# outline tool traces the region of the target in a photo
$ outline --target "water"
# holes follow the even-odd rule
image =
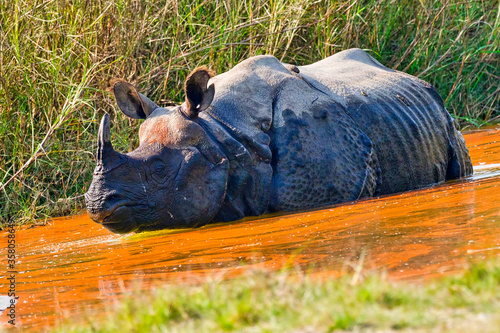
[[[148,289],[158,282],[195,283],[204,280],[207,276],[225,278],[235,276],[249,268],[281,269],[284,265],[297,266],[324,277],[335,277],[351,267],[361,267],[364,272],[372,270],[386,270],[390,278],[418,280],[432,278],[459,271],[470,261],[500,255],[500,130],[492,128],[465,134],[476,173],[467,179],[446,183],[422,190],[371,199],[315,211],[206,226],[200,229],[179,231],[165,231],[123,236],[113,234],[93,222],[85,215],[52,221],[48,226],[23,229],[16,233],[19,259],[17,265],[17,293],[20,297],[17,304],[17,322],[25,328],[39,329],[44,326],[57,324],[67,314],[80,313],[90,308],[104,309],[103,303],[111,302],[124,292],[136,288]],[[6,233],[1,233],[2,244],[0,258],[6,258]],[[7,284],[0,285],[0,294],[6,294]],[[7,320],[5,314],[0,316],[3,322]],[[2,283],[7,280],[0,276]]]

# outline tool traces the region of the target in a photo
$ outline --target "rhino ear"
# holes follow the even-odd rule
[[[119,79],[113,79],[110,83],[114,96],[121,111],[128,116],[135,119],[146,119],[158,106],[148,98],[137,91],[134,86],[127,82]]]
[[[214,97],[215,89],[213,84],[207,87],[208,82],[213,75],[213,73],[207,67],[203,66],[195,69],[187,78],[185,84],[185,93],[186,95],[185,102],[182,107],[184,112],[192,119],[197,119],[199,112],[203,111],[209,107]]]

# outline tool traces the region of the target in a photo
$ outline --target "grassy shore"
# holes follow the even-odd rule
[[[119,151],[128,151],[137,145],[138,121],[127,119],[116,110],[116,105],[106,90],[109,79],[117,77],[129,80],[161,106],[183,101],[181,85],[187,74],[198,65],[207,65],[218,73],[226,71],[242,60],[254,55],[272,54],[287,63],[308,64],[350,47],[363,48],[385,65],[413,74],[432,83],[443,97],[447,108],[464,125],[478,125],[496,120],[500,115],[498,82],[500,78],[499,4],[497,0],[449,1],[408,0],[397,1],[279,0],[212,1],[192,0],[163,1],[83,0],[13,0],[0,3],[0,224],[12,218],[20,223],[51,216],[66,214],[82,207],[84,193],[89,185],[93,168],[98,121],[105,111],[113,117],[113,142]]]
[[[75,316],[71,318],[72,324],[63,324],[55,332],[221,332],[226,331],[249,332],[331,332],[335,331],[388,332],[498,332],[500,328],[500,260],[470,266],[464,274],[431,282],[416,284],[389,281],[383,274],[374,274],[358,279],[351,274],[337,279],[314,279],[307,275],[292,275],[288,272],[282,273],[253,272],[232,280],[224,281],[209,281],[200,285],[167,285],[153,291],[132,293],[123,300],[108,307],[106,316],[95,317],[91,314],[75,325]]]

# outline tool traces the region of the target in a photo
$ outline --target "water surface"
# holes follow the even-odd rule
[[[350,267],[363,267],[363,271],[386,270],[390,278],[420,280],[448,274],[463,269],[465,263],[500,254],[500,197],[498,189],[500,182],[500,131],[493,128],[467,133],[465,137],[474,164],[475,174],[467,179],[442,184],[426,189],[361,201],[315,211],[207,226],[196,230],[164,231],[125,236],[115,235],[93,222],[85,215],[67,219],[54,219],[48,226],[24,229],[17,232],[18,256],[17,293],[20,297],[17,306],[17,320],[23,327],[36,329],[59,322],[64,315],[81,312],[89,308],[103,308],[103,301],[110,302],[123,292],[138,286],[147,289],[159,281],[176,283],[197,282],[215,274],[221,278],[234,276],[246,269],[260,267],[272,270],[294,265],[329,278],[337,276]],[[1,242],[0,258],[6,258],[6,233],[0,233]],[[0,284],[0,294],[5,294],[7,285]],[[0,317],[3,322],[7,320],[5,314]],[[0,281],[5,282],[5,277],[0,275]]]

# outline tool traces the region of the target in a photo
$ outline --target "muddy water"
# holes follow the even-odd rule
[[[20,297],[17,307],[17,320],[24,328],[36,328],[57,323],[65,314],[82,312],[86,308],[103,307],[103,301],[111,301],[123,292],[137,286],[147,289],[160,280],[176,283],[201,281],[207,276],[231,277],[250,267],[263,267],[269,269],[279,269],[286,265],[296,265],[325,276],[337,276],[348,267],[362,264],[363,270],[384,269],[393,279],[422,279],[434,277],[460,270],[467,261],[500,255],[500,130],[488,129],[465,134],[475,168],[475,174],[467,179],[439,185],[432,188],[363,201],[311,212],[208,226],[197,230],[167,231],[124,236],[115,235],[91,221],[87,216],[54,220],[47,226],[17,231],[18,255],[17,293]],[[0,258],[6,258],[5,246],[1,247]],[[0,285],[0,294],[5,294],[6,285]],[[6,234],[2,233],[0,239],[6,240]],[[6,320],[5,313],[0,318]]]

